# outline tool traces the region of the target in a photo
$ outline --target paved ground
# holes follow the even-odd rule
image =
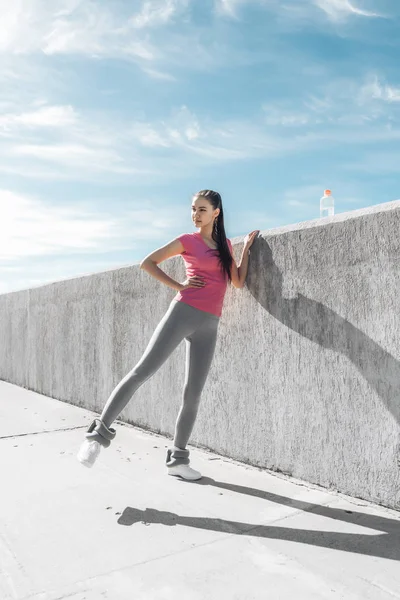
[[[164,475],[164,461],[167,439],[120,424],[114,445],[103,451],[93,470],[86,469],[75,458],[86,427],[93,417],[91,413],[0,381],[0,599],[37,600],[242,600],[258,599],[279,600],[322,600],[328,599],[387,600],[400,597],[400,513],[326,491],[193,449],[191,462],[206,475],[200,483],[186,483]]]

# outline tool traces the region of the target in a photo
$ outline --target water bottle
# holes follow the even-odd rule
[[[324,190],[324,194],[320,200],[320,216],[321,218],[325,217],[334,216],[334,198],[331,193],[331,190],[326,189],[328,190]]]

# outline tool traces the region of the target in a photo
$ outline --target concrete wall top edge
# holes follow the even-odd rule
[[[311,220],[260,231],[260,235],[265,238],[280,235],[294,231],[311,229],[325,226],[332,223],[348,221],[360,218],[365,216],[382,212],[395,211],[400,209],[400,200],[388,202],[364,208],[337,214],[331,217],[319,218]],[[115,266],[104,271],[92,272],[83,275],[71,277],[54,281],[29,288],[25,288],[1,294],[0,297],[10,296],[12,294],[19,294],[31,290],[43,288],[70,281],[78,281],[88,277],[104,275],[108,273],[112,273],[124,269],[131,269],[140,263],[132,263],[119,266]],[[231,238],[233,245],[241,243],[248,232],[245,234]]]
[[[311,220],[269,229],[260,232],[263,237],[269,237],[295,231],[323,227],[331,223],[348,221],[363,217],[367,215],[383,212],[394,211],[400,209],[400,200],[393,201],[355,210],[339,213],[331,217],[317,218]],[[240,243],[244,238],[246,234],[231,239],[233,243]]]

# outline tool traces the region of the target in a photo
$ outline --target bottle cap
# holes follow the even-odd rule
[[[331,190],[327,189],[325,191],[324,189],[324,194],[327,196],[331,195]]]

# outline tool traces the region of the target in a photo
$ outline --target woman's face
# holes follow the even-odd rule
[[[205,227],[209,224],[212,223],[219,213],[220,212],[219,208],[214,210],[212,204],[206,199],[202,197],[194,197],[192,204],[192,219],[196,227]]]

